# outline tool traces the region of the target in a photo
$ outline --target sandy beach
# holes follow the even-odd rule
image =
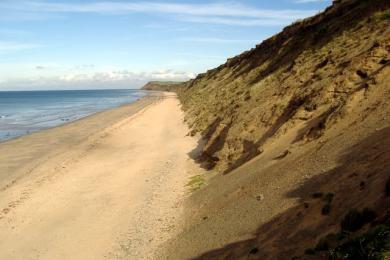
[[[190,193],[185,185],[196,167],[187,155],[196,145],[196,139],[187,136],[188,130],[183,121],[183,116],[179,103],[174,94],[155,94],[142,99],[132,104],[102,112],[72,123],[19,138],[0,144],[0,259],[152,259],[162,243],[166,241],[180,230],[184,198]]]

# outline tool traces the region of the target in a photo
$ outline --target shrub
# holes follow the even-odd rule
[[[328,215],[330,213],[331,209],[331,204],[325,204],[322,209],[321,211],[322,215]]]
[[[320,251],[324,251],[328,250],[332,247],[335,247],[339,242],[339,241],[341,238],[340,234],[338,234],[330,233],[320,239],[315,248],[315,250]]]
[[[334,194],[332,193],[327,193],[323,198],[324,202],[327,204],[331,204],[332,200],[333,202]]]
[[[317,32],[317,35],[322,36],[323,34],[327,34],[329,30],[329,28],[327,26],[323,26],[319,28]]]
[[[362,217],[365,223],[368,223],[374,220],[377,216],[377,214],[372,210],[368,208],[364,208],[362,212]]]
[[[366,208],[361,212],[357,211],[359,210],[354,209],[350,210],[345,216],[343,220],[341,222],[341,227],[343,231],[347,231],[352,232],[359,230],[362,227],[367,223],[370,222],[376,218],[376,216],[375,212],[367,208]]]
[[[253,247],[249,252],[249,254],[257,254],[259,250],[258,249],[257,247]]]
[[[390,12],[387,12],[383,14],[382,17],[383,20],[390,19]]]
[[[305,254],[308,255],[314,255],[315,253],[315,249],[313,248],[309,248],[305,250]]]
[[[329,249],[329,245],[327,241],[326,240],[322,238],[317,244],[315,248],[316,251],[327,251]]]
[[[314,198],[322,198],[323,197],[323,193],[321,192],[315,192],[317,193],[313,193],[312,196]]]
[[[347,231],[355,231],[361,228],[364,224],[362,217],[360,212],[355,209],[352,209],[347,213],[341,223],[341,226],[342,230]]]
[[[374,260],[378,259],[383,259],[383,255],[390,251],[390,230],[389,226],[385,225],[379,225],[360,236],[350,239],[334,249],[329,251],[330,259],[370,259]]]

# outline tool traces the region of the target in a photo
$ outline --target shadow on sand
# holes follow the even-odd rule
[[[390,213],[390,197],[385,197],[385,184],[390,175],[390,127],[378,131],[352,147],[339,159],[337,167],[326,173],[320,173],[308,180],[300,187],[286,193],[287,197],[299,198],[300,204],[279,215],[267,223],[260,226],[254,234],[254,238],[225,245],[224,247],[207,252],[194,259],[323,259],[327,259],[327,254],[312,256],[304,254],[305,249],[314,247],[320,238],[332,232],[340,232],[340,221],[351,208],[361,209],[367,207],[375,211],[379,219],[388,218]],[[324,203],[320,198],[314,198],[313,193],[333,193],[334,195],[329,214],[325,215],[321,213]]]

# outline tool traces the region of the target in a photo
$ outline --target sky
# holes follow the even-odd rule
[[[314,15],[330,4],[331,0],[237,0],[227,1],[185,0],[131,1],[119,0],[115,1],[89,0],[0,0],[0,90],[89,89],[116,88],[139,88],[146,82],[152,80],[167,80],[180,81],[192,78],[225,62],[227,58],[240,54],[281,30],[286,26],[299,19]]]

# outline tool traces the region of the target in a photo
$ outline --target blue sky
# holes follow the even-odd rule
[[[253,47],[258,43],[278,32],[285,26],[298,19],[313,15],[330,4],[331,0],[274,0],[270,1],[256,0],[210,1],[201,0],[175,1],[137,1],[65,0],[61,1],[35,0],[1,0],[0,5],[0,90],[47,89],[114,88],[136,88],[150,80],[186,80],[200,73],[224,63],[227,59]]]

